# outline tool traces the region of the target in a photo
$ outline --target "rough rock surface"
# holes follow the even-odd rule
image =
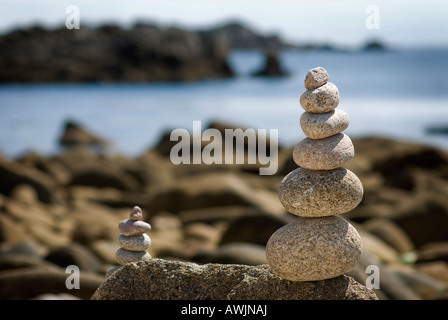
[[[345,166],[349,161],[353,159],[355,153],[353,144],[349,136],[343,133],[341,133],[322,139],[314,139],[306,138],[297,144],[293,151],[293,158],[298,166],[314,170],[329,170]]]
[[[378,300],[373,290],[368,289],[349,276],[341,276],[323,281],[309,282],[294,282],[283,280],[272,273],[268,265],[250,266],[231,264],[210,264],[200,265],[189,262],[172,261],[154,258],[149,261],[129,264],[122,267],[111,276],[96,290],[91,299],[96,300],[193,300],[316,300]]]
[[[329,79],[329,75],[327,71],[322,67],[317,67],[308,71],[305,78],[304,85],[307,90],[311,90],[319,87],[327,83]]]
[[[300,121],[300,125],[304,133],[308,138],[315,139],[323,139],[342,132],[348,127],[349,123],[349,118],[346,112],[339,109],[335,109],[335,110],[325,113],[320,114],[305,112],[301,115]]]
[[[315,218],[306,218],[300,217],[296,221],[281,228],[274,233],[269,240],[266,247],[266,255],[268,263],[274,273],[285,279],[293,281],[314,281],[327,279],[342,275],[354,268],[361,255],[362,247],[362,240],[356,229],[347,221],[336,216]]]
[[[317,113],[325,113],[334,110],[338,106],[339,102],[339,92],[337,86],[329,82],[315,89],[305,91],[300,98],[300,103],[303,109],[308,112]]]
[[[361,201],[363,197],[363,187],[361,182],[357,176],[352,172],[344,168],[339,168],[332,170],[310,170],[302,168],[297,168],[287,175],[280,184],[279,189],[279,197],[280,201],[287,211],[295,215],[305,217],[315,217],[335,215],[348,212],[357,206]]]

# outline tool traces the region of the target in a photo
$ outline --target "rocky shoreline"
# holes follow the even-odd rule
[[[158,145],[136,158],[98,154],[82,148],[70,148],[53,157],[30,153],[14,160],[0,155],[0,299],[89,299],[104,281],[107,271],[118,264],[114,254],[120,248],[116,240],[119,234],[118,223],[127,218],[134,205],[142,208],[143,220],[151,224],[151,246],[148,250],[152,258],[200,264],[236,264],[258,266],[266,264],[265,245],[274,232],[294,219],[280,204],[277,189],[283,177],[297,167],[291,156],[294,146],[280,146],[278,172],[271,176],[259,176],[259,164],[223,165],[172,165],[167,153],[172,143],[163,138]],[[380,288],[374,290],[379,299],[447,299],[448,294],[448,156],[446,152],[431,147],[378,137],[352,138],[357,156],[345,167],[355,173],[364,185],[364,196],[359,206],[342,216],[357,228],[363,241],[363,252],[357,265],[346,274],[364,286],[369,275],[365,269],[370,265],[377,265],[381,273]],[[80,290],[68,290],[65,286],[67,265],[77,265],[81,273]],[[228,124],[214,123],[215,127],[226,128]]]
[[[204,29],[197,30],[174,26],[165,26],[152,23],[137,22],[130,29],[114,25],[105,25],[94,27],[84,25],[79,29],[68,30],[63,26],[53,29],[47,29],[38,25],[24,29],[17,29],[0,36],[0,83],[41,83],[118,82],[125,83],[194,81],[235,77],[234,72],[228,62],[228,52],[233,49],[259,49],[264,51],[281,49],[289,46],[278,35],[265,35],[257,33],[249,27],[239,22],[232,22]],[[270,76],[285,73],[276,69],[277,60],[272,61],[268,54],[268,69],[260,74]]]

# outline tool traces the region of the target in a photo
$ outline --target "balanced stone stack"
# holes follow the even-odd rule
[[[354,156],[354,148],[351,140],[343,131],[348,127],[349,119],[346,112],[336,109],[339,103],[339,93],[337,87],[328,81],[330,77],[324,68],[320,67],[308,71],[305,81],[306,91],[300,96],[300,103],[305,111],[300,118],[300,126],[307,137],[293,149],[293,159],[299,167],[288,174],[282,181],[279,187],[279,197],[282,204],[288,212],[298,216],[297,220],[277,230],[268,241],[266,248],[266,257],[271,270],[281,278],[293,281],[317,281],[336,277],[349,271],[355,266],[361,256],[362,242],[359,233],[348,221],[339,216],[357,207],[363,198],[363,185],[354,173],[344,167]]]
[[[145,233],[151,230],[150,224],[142,221],[142,211],[140,207],[136,206],[131,210],[130,219],[122,220],[119,224],[119,229],[121,233],[116,240],[121,248],[117,250],[116,255],[117,262],[122,265],[130,262],[145,261],[151,259],[151,255],[146,250],[151,246],[151,238]]]

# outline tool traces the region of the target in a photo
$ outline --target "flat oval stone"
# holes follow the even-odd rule
[[[125,249],[119,248],[121,249],[118,249],[115,255],[117,262],[122,265],[132,262],[144,261],[148,261],[151,257],[151,256],[148,252],[144,251],[129,251]]]
[[[329,170],[346,165],[355,155],[353,143],[349,137],[343,133],[338,133],[338,134],[322,139],[314,139],[306,138],[296,145],[293,151],[293,159],[298,166],[313,170]]]
[[[300,98],[300,103],[303,109],[308,112],[315,113],[325,113],[334,110],[338,106],[339,102],[339,92],[336,86],[332,83],[329,82],[315,89],[308,90],[303,93]]]
[[[132,251],[143,251],[147,250],[150,246],[151,244],[151,240],[149,236],[145,233],[144,234],[135,236],[126,236],[122,234],[118,235],[117,241],[120,247],[127,250]]]
[[[358,177],[352,172],[345,168],[338,168],[331,170],[310,170],[302,168],[297,168],[289,173],[282,181],[279,186],[279,197],[280,201],[287,211],[295,215],[305,217],[318,217],[342,214],[351,210],[357,207],[361,201],[364,193],[362,184]]]
[[[356,229],[344,219],[335,216],[316,218],[300,218],[296,221],[286,225],[276,231],[269,239],[266,248],[266,257],[271,270],[281,278],[292,281],[316,281],[333,278],[346,273],[356,266],[362,251],[362,240]]]
[[[345,111],[337,109],[326,113],[312,113],[306,112],[302,113],[300,120],[300,125],[303,131],[308,138],[313,139],[321,139],[335,135],[342,132],[348,127],[349,123],[349,117]]]
[[[329,75],[327,71],[322,67],[318,67],[312,69],[308,71],[305,78],[304,85],[307,90],[309,90],[317,88],[327,83],[329,79]]]
[[[140,235],[147,232],[151,230],[151,228],[150,224],[143,221],[138,220],[134,220],[126,219],[119,222],[119,229],[122,234],[126,236],[133,236]]]

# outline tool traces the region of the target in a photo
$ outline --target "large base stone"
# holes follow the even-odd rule
[[[333,278],[345,274],[355,266],[361,255],[362,249],[362,240],[356,229],[348,221],[336,216],[315,218],[306,218],[300,217],[294,222],[286,225],[276,231],[269,240],[266,247],[266,257],[269,265],[274,273],[285,279],[293,281],[315,281]]]
[[[306,282],[295,282],[284,280],[272,273],[268,265],[251,266],[230,264],[211,264],[199,265],[194,263],[173,261],[154,258],[148,261],[126,264],[110,276],[97,290],[92,296],[93,300],[204,300],[345,300],[379,300],[374,292],[347,276],[341,276],[324,281]]]

